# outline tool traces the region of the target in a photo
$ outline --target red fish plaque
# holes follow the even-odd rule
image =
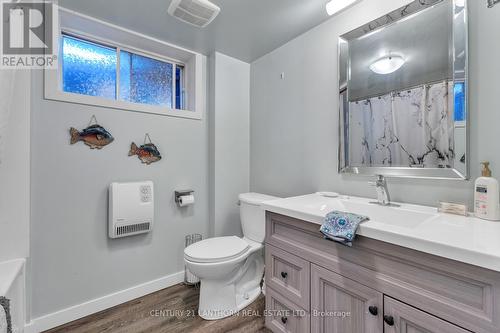
[[[137,156],[141,161],[143,163],[149,165],[160,160],[162,158],[160,153],[158,149],[151,141],[149,134],[146,134],[145,141],[149,138],[149,143],[145,143],[139,147],[134,143],[131,144],[131,147],[128,155],[131,156],[137,155]]]
[[[80,141],[81,141],[92,149],[100,149],[114,141],[113,136],[103,127],[97,124],[95,116],[93,116],[89,125],[89,126],[81,131],[79,131],[75,128],[70,128],[70,134],[71,138],[70,140],[70,144],[75,144]],[[96,122],[92,126],[92,121]]]

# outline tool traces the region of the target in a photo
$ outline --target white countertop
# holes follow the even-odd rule
[[[261,205],[264,210],[318,224],[318,231],[326,214],[334,210],[355,213],[370,217],[370,220],[362,223],[357,230],[357,234],[362,236],[470,264],[500,272],[500,222],[485,221],[471,216],[467,217],[448,214],[438,213],[436,208],[401,203],[399,207],[386,207],[370,204],[374,199],[369,199],[342,195],[338,198],[329,198],[316,194],[302,196],[268,201]]]

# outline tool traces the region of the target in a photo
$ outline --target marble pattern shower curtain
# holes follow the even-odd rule
[[[435,167],[452,167],[454,156],[454,125],[452,109],[453,95],[453,82],[442,82],[397,93],[393,93],[356,102],[349,102],[349,157],[351,166],[364,166]]]

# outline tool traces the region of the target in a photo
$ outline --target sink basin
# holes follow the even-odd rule
[[[369,217],[371,221],[384,224],[407,228],[415,228],[437,215],[429,213],[412,210],[399,207],[381,206],[376,204],[355,202],[347,200],[343,200],[341,204],[345,207],[344,211],[362,215]]]
[[[427,207],[404,204],[398,207],[388,206],[381,206],[373,203],[373,199],[354,197],[341,196],[337,198],[330,198],[317,195],[308,195],[304,196],[296,197],[280,201],[280,207],[283,208],[283,214],[293,211],[305,215],[295,217],[318,223],[322,223],[326,214],[335,210],[363,215],[369,217],[370,221],[377,224],[404,228],[416,228],[423,223],[439,215],[436,211]]]

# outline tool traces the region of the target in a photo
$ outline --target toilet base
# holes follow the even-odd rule
[[[199,306],[198,315],[205,320],[215,320],[229,317],[237,313],[255,301],[261,295],[261,288],[260,283],[263,275],[264,267],[263,259],[262,255],[259,251],[248,258],[246,263],[240,272],[242,275],[237,274],[228,281],[201,279]]]
[[[243,295],[235,295],[234,289],[234,285],[223,288],[215,289],[211,289],[213,286],[205,280],[205,284],[202,283],[200,293],[200,303],[198,311],[198,315],[205,320],[216,320],[225,318],[234,315],[255,301],[261,295],[261,290],[259,286],[253,290],[247,292]],[[215,293],[211,292],[209,289],[216,291]],[[204,285],[208,288],[202,288]],[[205,305],[203,300],[207,301]]]

